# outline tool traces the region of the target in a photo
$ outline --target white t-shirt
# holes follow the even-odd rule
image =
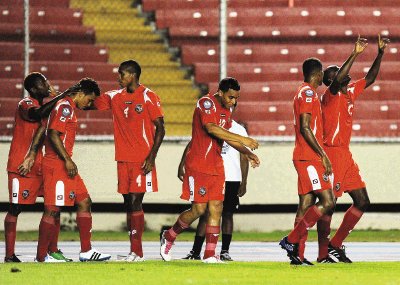
[[[224,141],[222,148],[222,152],[221,152],[224,163],[225,175],[225,181],[237,181],[242,182],[242,177],[240,163],[240,152],[239,152]],[[247,137],[248,135],[244,127],[239,124],[232,119],[232,125],[229,131],[236,134]]]

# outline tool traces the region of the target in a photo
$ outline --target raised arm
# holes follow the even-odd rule
[[[28,116],[30,120],[36,121],[40,121],[43,118],[48,117],[51,111],[59,100],[64,98],[68,92],[68,90],[66,90],[66,91],[55,97],[51,100],[40,107],[38,108],[30,108],[28,112]]]
[[[78,173],[78,169],[76,165],[68,154],[60,138],[61,133],[59,131],[51,129],[48,129],[48,133],[47,134],[51,144],[53,148],[58,155],[63,161],[64,159],[66,169],[69,177],[73,177],[77,175]]]
[[[165,135],[165,133],[164,122],[163,117],[157,117],[153,122],[156,128],[155,132],[154,143],[152,148],[149,154],[145,160],[142,166],[142,167],[144,174],[146,174],[150,172],[153,168],[155,164],[155,159],[162,142]]]
[[[331,163],[329,159],[323,149],[318,142],[310,126],[311,115],[308,113],[303,113],[301,114],[300,115],[300,130],[301,134],[309,146],[321,157],[323,165],[325,169],[325,175],[331,175],[332,171],[332,168]]]
[[[381,38],[380,33],[378,36],[378,53],[373,63],[366,76],[365,75],[366,85],[365,89],[366,88],[373,84],[379,72],[380,67],[382,58],[384,53],[384,51],[387,45],[390,41],[388,38]]]
[[[245,156],[245,157],[250,163],[253,168],[257,167],[260,165],[260,161],[258,157],[248,149],[245,145],[240,143],[236,141],[229,140],[225,140],[225,142],[237,150],[242,154]],[[248,137],[244,137],[242,138],[246,138]]]
[[[362,53],[368,44],[366,39],[362,38],[361,39],[359,35],[354,48],[351,54],[347,59],[342,65],[338,71],[332,82],[329,87],[330,92],[334,95],[338,93],[340,89],[341,85],[341,83],[349,73],[350,69],[358,55]]]

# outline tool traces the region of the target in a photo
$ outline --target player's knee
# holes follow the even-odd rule
[[[82,211],[90,212],[91,208],[92,202],[90,198],[90,197],[87,198],[81,201],[77,204],[79,210]]]
[[[335,209],[335,201],[333,200],[326,200],[328,201],[324,201],[323,206],[324,210],[324,214],[328,215],[332,215]]]
[[[53,217],[55,218],[59,218],[60,216],[60,212],[59,207],[55,206],[45,206],[44,215]]]
[[[364,197],[364,198],[359,201],[358,200],[355,204],[355,207],[361,211],[365,212],[369,207],[370,205],[370,201],[368,197]]]
[[[197,204],[193,204],[191,210],[193,213],[195,215],[199,217],[205,215],[205,214],[207,211],[207,204],[203,203],[199,204],[195,203]]]
[[[10,206],[8,212],[11,215],[17,217],[22,211],[22,206],[17,204],[10,204]]]

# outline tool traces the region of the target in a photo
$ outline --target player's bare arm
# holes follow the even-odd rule
[[[155,164],[155,160],[160,146],[162,142],[165,135],[165,132],[164,121],[162,117],[156,118],[153,122],[156,128],[155,132],[154,143],[152,148],[149,154],[145,160],[142,166],[142,167],[144,174],[146,174],[150,172],[153,168]]]
[[[24,160],[18,167],[18,171],[20,175],[24,176],[28,174],[30,172],[33,165],[35,161],[37,153],[39,149],[43,144],[45,130],[45,126],[41,125],[37,130],[32,141],[29,151]]]
[[[380,33],[378,36],[378,53],[374,61],[365,78],[366,82],[366,88],[373,84],[374,83],[379,72],[380,67],[383,55],[386,47],[390,41],[388,38],[381,38]]]
[[[368,44],[366,39],[362,38],[361,39],[359,35],[354,47],[354,48],[351,54],[348,58],[342,65],[338,71],[335,77],[329,87],[330,92],[334,95],[338,93],[340,89],[342,81],[344,81],[349,73],[352,66],[354,62],[358,55],[362,53],[364,51]]]
[[[232,141],[226,140],[227,145],[228,144],[244,155],[244,156],[250,163],[253,168],[257,167],[260,165],[260,161],[258,157],[253,153],[245,146],[242,144],[235,141]]]
[[[60,138],[61,133],[59,131],[52,129],[48,129],[48,136],[51,144],[53,148],[57,154],[65,163],[65,167],[67,171],[69,177],[73,177],[77,175],[78,173],[78,169],[76,165],[68,154]]]
[[[209,135],[213,135],[212,136],[225,141],[228,143],[228,141],[232,141],[237,142],[243,145],[248,147],[252,150],[253,150],[257,149],[259,144],[256,140],[249,137],[244,137],[233,133],[228,131],[214,123],[207,123],[204,127]]]
[[[312,114],[307,113],[303,113],[301,114],[300,115],[300,131],[305,140],[310,147],[321,157],[323,165],[325,169],[325,175],[331,175],[332,173],[332,168],[331,163],[329,159],[323,149],[318,142],[313,132],[310,127],[311,115]]]
[[[65,97],[68,92],[68,90],[66,90],[66,91],[55,97],[51,100],[40,107],[36,108],[30,108],[28,112],[28,120],[33,121],[39,121],[43,118],[48,117],[51,111],[54,107],[57,102]]]
[[[186,155],[190,147],[191,143],[191,141],[190,141],[185,148],[185,149],[182,155],[180,163],[178,167],[178,173],[177,177],[182,181],[183,181],[183,177],[185,173],[185,165]]]
[[[241,170],[242,180],[239,187],[238,192],[238,197],[241,197],[245,195],[247,191],[247,180],[249,168],[249,163],[248,159],[245,154],[240,153],[240,166]]]

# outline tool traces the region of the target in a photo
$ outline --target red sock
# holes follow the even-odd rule
[[[304,255],[306,244],[305,244],[308,237],[308,231],[306,231],[305,235],[304,235],[300,238],[298,250],[298,253],[301,260],[304,260]],[[302,217],[296,217],[294,226],[296,227],[297,223],[301,221]]]
[[[340,226],[337,230],[334,236],[331,240],[330,242],[333,247],[341,247],[343,242],[345,239],[350,233],[362,216],[364,212],[358,209],[352,205],[346,212],[343,220]]]
[[[78,212],[76,217],[77,225],[79,230],[81,247],[81,252],[85,252],[89,251],[92,247],[91,246],[91,237],[92,221],[92,217],[90,212]]]
[[[183,231],[189,227],[189,224],[184,223],[179,217],[175,224],[166,232],[165,236],[166,240],[170,242],[174,242],[177,236],[178,235],[183,232]]]
[[[4,257],[11,257],[15,252],[16,231],[17,221],[18,217],[14,216],[9,213],[6,214],[4,221],[4,232],[5,240],[6,252],[6,256]]]
[[[215,249],[218,241],[220,230],[220,226],[213,226],[207,225],[206,228],[206,245],[204,254],[203,259],[205,259],[211,257],[215,255]]]
[[[330,215],[324,215],[317,223],[318,241],[319,249],[318,260],[321,260],[327,257],[328,257],[328,252],[329,238],[331,230],[331,222],[332,216]]]
[[[51,237],[52,232],[54,231],[55,221],[54,217],[50,216],[42,216],[42,218],[39,227],[39,235],[37,251],[37,257],[36,257],[38,261],[43,262],[47,254]]]
[[[58,239],[60,231],[60,218],[58,217],[59,218],[55,218],[55,224],[53,230],[54,228],[49,246],[49,252],[57,252],[58,250]]]
[[[304,216],[298,223],[294,229],[289,233],[288,237],[288,241],[291,243],[299,243],[302,236],[305,236],[306,233],[309,228],[312,228],[322,215],[322,214],[315,204],[314,206],[313,206],[308,209]]]
[[[131,219],[130,228],[130,235],[131,251],[141,257],[143,257],[142,242],[142,235],[144,231],[144,212],[142,211],[131,212],[131,216],[130,221]]]

